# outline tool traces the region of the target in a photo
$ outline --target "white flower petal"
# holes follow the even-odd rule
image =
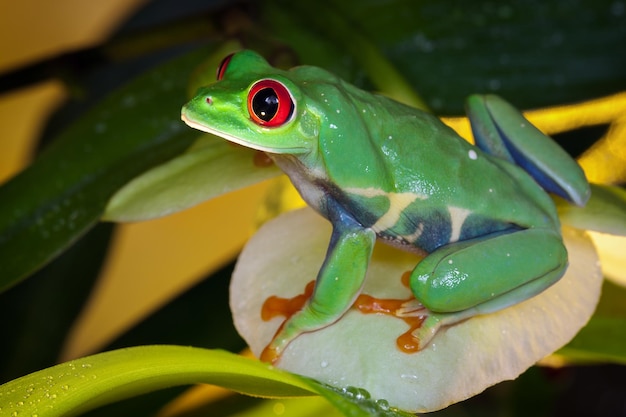
[[[339,387],[356,386],[368,390],[374,398],[385,398],[391,405],[415,412],[433,411],[470,397],[503,380],[514,378],[542,358],[568,342],[589,319],[597,303],[602,280],[595,250],[585,234],[569,228],[564,234],[570,255],[570,266],[566,275],[555,285],[532,299],[496,313],[473,318],[440,331],[427,348],[415,354],[404,354],[396,348],[395,339],[409,328],[403,321],[389,316],[367,315],[351,310],[335,324],[319,331],[302,335],[289,345],[277,365],[292,372],[302,374]],[[269,342],[283,319],[277,318],[265,323],[260,318],[261,306],[268,296],[292,297],[302,292],[305,285],[315,277],[324,257],[330,234],[330,224],[308,209],[285,214],[265,225],[250,241],[242,253],[233,276],[231,287],[231,303],[236,327],[257,356]],[[363,292],[379,298],[406,298],[410,292],[399,283],[402,273],[413,268],[417,257],[378,244]]]

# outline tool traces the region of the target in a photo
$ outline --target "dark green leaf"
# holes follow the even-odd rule
[[[203,49],[185,55],[139,77],[128,85],[105,99],[94,109],[63,132],[57,139],[30,167],[0,188],[0,290],[5,289],[39,268],[63,250],[97,222],[108,200],[115,191],[135,176],[183,151],[198,135],[179,121],[180,108],[186,97],[187,80],[195,65],[209,53]]]
[[[626,289],[609,281],[605,281],[601,298],[595,313],[589,322],[568,345],[567,345],[558,352],[573,360],[611,362],[626,364],[626,302]]]
[[[497,93],[522,109],[576,101],[608,94],[626,88],[626,29],[623,5],[611,0],[580,0],[573,3],[540,0],[496,2],[489,1],[427,0],[418,2],[411,0],[349,0],[345,1],[325,1],[332,14],[340,14],[350,30],[358,33],[376,44],[436,113],[459,114],[463,112],[464,98],[473,93]],[[368,86],[358,58],[346,54],[345,37],[337,37],[338,31],[324,23],[330,15],[320,11],[319,2],[298,2],[276,1],[265,4],[264,26],[289,42],[304,63],[320,65],[362,85]]]
[[[4,382],[37,370],[56,364],[67,334],[84,304],[99,273],[100,266],[108,247],[112,225],[101,224],[88,233],[66,252],[35,274],[28,280],[0,295],[0,317],[6,318],[0,322],[0,338],[5,342],[0,344],[0,382]]]

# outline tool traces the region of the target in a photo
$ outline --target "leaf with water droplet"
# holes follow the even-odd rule
[[[4,290],[36,270],[54,257],[82,235],[98,221],[109,198],[124,184],[144,171],[181,153],[197,138],[197,133],[191,129],[170,129],[173,123],[180,124],[180,106],[186,99],[187,80],[197,64],[210,54],[205,48],[183,55],[147,72],[106,98],[89,112],[67,128],[27,169],[0,187],[0,290]],[[164,88],[156,81],[162,78],[171,80],[170,88]],[[132,107],[124,106],[129,97],[133,98]]]
[[[83,373],[67,373],[68,364],[62,364],[33,373],[0,386],[0,394],[4,404],[13,404],[12,411],[29,415],[45,410],[47,417],[53,417],[80,414],[97,407],[133,396],[173,386],[200,383],[213,384],[254,396],[275,398],[320,395],[346,415],[357,417],[379,416],[384,417],[408,417],[409,414],[393,410],[383,403],[373,401],[365,391],[354,387],[350,395],[307,378],[276,369],[272,366],[228,352],[177,346],[144,346],[107,352],[70,362],[76,369],[84,369]],[[18,404],[23,398],[25,390],[32,388],[31,402]]]

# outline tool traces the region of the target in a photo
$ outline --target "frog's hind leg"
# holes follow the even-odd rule
[[[558,233],[549,229],[533,228],[507,232],[499,232],[482,237],[448,244],[434,251],[421,261],[412,272],[410,282],[412,293],[430,310],[436,312],[455,312],[475,307],[492,299],[499,298],[510,292],[519,290],[511,304],[515,304],[540,292],[558,280],[563,274],[567,265],[567,252]],[[504,303],[501,308],[508,306]]]
[[[411,290],[416,297],[431,313],[415,335],[420,338],[420,345],[427,343],[441,326],[449,325],[477,315],[491,313],[518,303],[534,296],[558,281],[567,268],[567,253],[559,235],[551,230],[535,228],[494,234],[470,240],[449,244],[438,249],[422,260],[411,273],[410,284]]]
[[[590,195],[589,185],[581,168],[559,145],[535,127],[516,109],[512,105],[495,95],[478,96],[474,95],[467,99],[466,110],[470,120],[476,145],[485,152],[503,158],[520,166],[532,176],[546,191],[556,194],[577,205],[584,206]]]

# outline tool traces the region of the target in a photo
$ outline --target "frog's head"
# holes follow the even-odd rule
[[[283,71],[272,67],[259,55],[247,49],[229,56],[224,59],[218,69],[216,83],[199,89],[196,96],[182,108],[182,120],[191,127],[216,135],[240,145],[274,154],[306,154],[315,148],[319,129],[319,120],[313,112],[307,110],[306,100],[302,91],[288,71]]]

